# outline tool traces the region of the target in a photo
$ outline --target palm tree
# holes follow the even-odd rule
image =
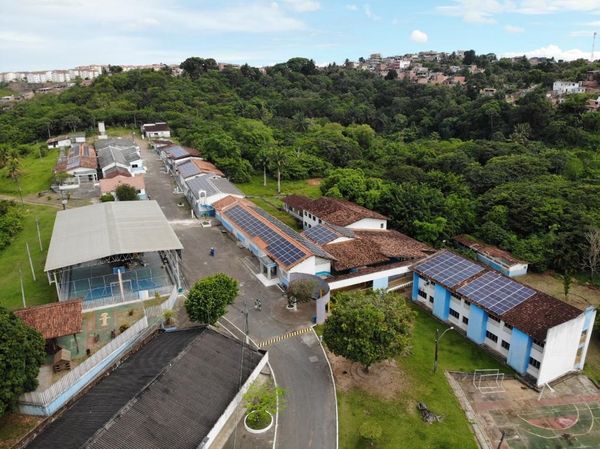
[[[270,150],[267,148],[262,148],[257,154],[256,159],[258,163],[262,165],[263,169],[263,186],[265,186],[266,188],[267,182],[267,166],[271,158]]]
[[[19,194],[22,204],[24,204],[22,193],[19,182],[20,170],[20,160],[15,154],[11,154],[8,158],[6,165],[9,177],[13,179],[17,186]]]
[[[281,192],[281,171],[287,162],[289,155],[289,151],[287,148],[279,147],[274,147],[269,153],[271,163],[276,167],[277,175],[277,193],[280,194]]]

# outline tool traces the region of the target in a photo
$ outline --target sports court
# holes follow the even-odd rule
[[[582,375],[573,376],[551,387],[545,387],[541,393],[526,386],[516,379],[484,373],[483,377],[472,373],[452,373],[452,377],[456,382],[453,388],[458,389],[457,395],[468,415],[472,413],[475,430],[490,449],[497,448],[502,438],[502,431],[505,435],[501,448],[506,449],[569,449],[600,448],[600,392],[588,378]]]

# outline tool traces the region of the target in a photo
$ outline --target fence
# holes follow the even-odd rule
[[[175,285],[172,290],[168,299],[160,304],[146,309],[146,315],[151,318],[154,318],[162,316],[163,312],[173,308],[179,296],[179,291]]]
[[[20,405],[25,405],[42,407],[46,407],[70,389],[74,387],[77,389],[65,399],[64,403],[73,396],[88,383],[93,379],[95,369],[112,361],[118,354],[111,358],[109,356],[124,346],[132,343],[148,326],[148,321],[145,316],[138,321],[82,363],[65,375],[59,380],[43,391],[35,391],[23,394],[19,399]]]
[[[138,292],[125,293],[123,297],[119,295],[109,297],[83,301],[83,310],[87,312],[117,305],[121,305],[140,301],[140,296]],[[157,293],[163,296],[167,294],[173,294],[173,290],[177,294],[177,287],[169,286],[165,286],[149,290],[149,297],[151,297]]]

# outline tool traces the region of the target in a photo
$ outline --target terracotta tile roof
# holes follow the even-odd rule
[[[386,217],[378,213],[348,201],[340,199],[327,197],[321,197],[308,203],[304,206],[304,210],[331,224],[342,226],[346,226],[363,219],[368,218],[386,220]]]
[[[464,234],[455,236],[453,239],[460,244],[486,256],[488,256],[506,265],[519,264],[527,264],[527,263],[512,256],[512,254],[495,246],[486,244],[469,235]]]
[[[314,200],[308,197],[300,195],[288,195],[282,200],[286,205],[297,210],[304,210],[306,206],[310,205]]]
[[[194,159],[190,161],[199,168],[199,170],[203,172],[211,173],[224,177],[224,174],[213,164],[207,161],[200,159]]]
[[[118,166],[116,166],[109,168],[104,174],[104,179],[108,179],[113,178],[119,176],[131,177],[132,176],[127,169],[122,168]]]
[[[132,176],[134,177],[128,176],[118,175],[114,177],[106,179],[101,179],[99,183],[100,185],[101,193],[110,193],[115,191],[118,186],[124,184],[129,185],[139,190],[144,190],[145,186],[144,175]]]
[[[430,247],[407,236],[395,230],[367,231],[363,230],[353,230],[355,238],[346,241],[324,245],[323,248],[337,259],[333,265],[334,271],[344,271],[348,269],[374,265],[393,261],[393,259],[420,259],[425,257],[434,250]]]
[[[536,295],[518,305],[506,313],[502,315],[502,320],[526,333],[536,339],[542,341],[546,338],[547,331],[551,328],[571,320],[581,315],[582,311],[563,301],[540,292],[539,291]]]
[[[82,329],[82,300],[71,300],[66,301],[21,309],[14,311],[15,315],[19,316],[25,323],[39,331],[45,339],[50,339],[72,334],[79,333]]]
[[[67,149],[59,158],[54,170],[55,173],[73,170],[79,168],[97,169],[98,164],[96,150],[92,146],[85,144],[74,144],[71,148]]]
[[[350,273],[346,273],[341,275],[334,275],[328,278],[327,277],[327,282],[333,282],[341,280],[348,279],[359,276],[400,267],[407,266],[414,262],[409,260],[410,261],[405,261],[397,262],[389,264],[362,268],[357,270]]]

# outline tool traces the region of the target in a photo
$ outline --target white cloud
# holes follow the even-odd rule
[[[533,57],[544,57],[551,58],[553,57],[557,60],[563,60],[570,61],[578,59],[590,59],[590,52],[579,49],[562,50],[559,46],[552,44],[548,45],[548,46],[528,51],[520,52],[509,52],[504,54],[505,57],[516,57],[520,56]]]
[[[424,32],[420,30],[416,29],[411,32],[410,36],[410,40],[417,43],[422,44],[426,43],[428,40],[428,35]]]
[[[348,4],[344,6],[349,10],[352,11],[356,11],[358,10],[358,6],[355,4]]]
[[[507,33],[516,34],[524,32],[525,30],[521,27],[510,25],[506,25],[504,28],[504,29]]]
[[[318,1],[310,0],[284,0],[284,2],[294,10],[298,12],[311,12],[316,11],[320,9],[320,4]]]
[[[372,11],[371,6],[369,3],[363,5],[363,10],[367,18],[371,19],[376,21],[381,19],[381,17],[377,15]]]
[[[453,16],[462,18],[465,22],[478,23],[495,23],[495,16],[505,13],[536,15],[570,12],[584,12],[591,13],[600,12],[600,0],[452,0],[451,4],[440,6],[436,8],[437,12],[444,15]]]

